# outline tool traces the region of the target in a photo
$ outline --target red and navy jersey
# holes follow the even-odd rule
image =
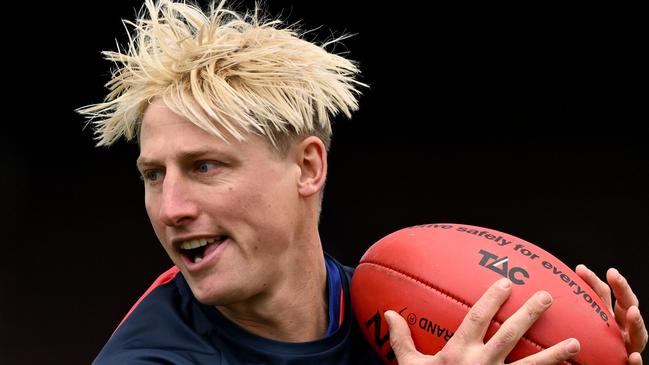
[[[365,340],[354,321],[350,303],[349,284],[353,270],[326,256],[329,303],[329,324],[327,336],[319,340],[302,343],[286,343],[259,337],[241,328],[223,316],[215,307],[202,304],[195,299],[186,281],[175,267],[161,275],[134,306],[96,358],[93,365],[207,364],[213,365],[266,364],[316,364],[320,365],[341,364],[379,365],[380,361]]]

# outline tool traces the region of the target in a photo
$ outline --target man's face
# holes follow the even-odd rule
[[[140,155],[137,166],[144,178],[146,210],[157,236],[170,257],[183,274],[197,299],[206,304],[225,305],[252,298],[272,290],[283,277],[282,268],[290,267],[290,262],[299,257],[298,243],[301,229],[300,206],[297,182],[301,171],[290,154],[284,158],[272,150],[264,140],[257,136],[249,135],[246,142],[225,142],[204,131],[168,109],[160,99],[155,99],[145,112],[140,133]]]

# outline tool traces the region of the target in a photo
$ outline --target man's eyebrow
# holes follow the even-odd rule
[[[148,157],[139,156],[136,161],[136,165],[138,168],[142,166],[146,166],[155,165],[154,160],[147,158]]]
[[[190,160],[202,157],[209,155],[221,155],[222,152],[213,148],[204,148],[199,149],[184,151],[180,152],[175,156],[181,160]],[[154,158],[148,158],[150,157],[140,155],[136,161],[136,166],[144,166],[159,165],[160,163]]]

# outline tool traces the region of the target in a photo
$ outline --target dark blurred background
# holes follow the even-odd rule
[[[468,6],[447,7],[402,3],[333,0],[322,2],[270,0],[266,8],[292,23],[302,19],[302,29],[322,28],[308,37],[323,42],[343,32],[357,34],[335,49],[360,62],[367,88],[352,121],[337,118],[321,227],[327,251],[346,264],[354,265],[369,245],[390,232],[409,225],[438,222],[455,222],[483,226],[509,233],[541,246],[571,266],[584,262],[602,276],[610,265],[619,268],[633,285],[642,303],[649,301],[646,257],[641,251],[649,233],[648,151],[645,130],[647,115],[647,23],[640,18],[641,10],[619,6],[568,8],[564,5]],[[4,125],[0,130],[0,226],[4,251],[0,285],[0,364],[89,364],[133,303],[170,263],[151,230],[143,205],[143,192],[135,166],[138,146],[121,142],[110,148],[93,148],[92,133],[73,109],[102,100],[112,65],[101,59],[100,50],[113,50],[127,39],[120,19],[133,19],[141,1],[15,3],[28,18],[6,32],[4,83]],[[253,1],[242,1],[242,8],[253,6]]]

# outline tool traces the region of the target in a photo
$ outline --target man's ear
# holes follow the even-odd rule
[[[304,139],[297,145],[296,154],[297,160],[300,170],[300,175],[298,181],[298,190],[300,194],[305,197],[311,196],[318,193],[323,189],[327,174],[327,152],[323,142],[318,137],[310,136]]]

